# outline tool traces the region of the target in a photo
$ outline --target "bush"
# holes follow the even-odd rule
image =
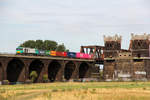
[[[45,83],[49,82],[48,75],[46,74],[44,75],[43,76],[43,82]]]
[[[9,81],[7,80],[3,80],[2,83],[2,85],[9,85]]]
[[[103,80],[103,71],[101,69],[99,73],[100,77],[100,80]]]
[[[36,82],[35,81],[38,76],[37,72],[36,71],[32,71],[30,74],[30,79],[31,77],[32,82]]]

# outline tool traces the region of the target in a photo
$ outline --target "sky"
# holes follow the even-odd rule
[[[15,53],[15,48],[20,44],[27,40],[35,40],[39,39],[46,40],[52,40],[56,41],[60,44],[64,43],[64,44],[70,51],[79,52],[81,45],[104,45],[103,35],[112,36],[117,34],[122,36],[122,49],[128,49],[131,36],[131,33],[140,34],[146,33],[150,33],[150,0],[0,0],[0,52]]]

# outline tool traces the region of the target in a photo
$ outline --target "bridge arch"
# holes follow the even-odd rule
[[[68,80],[71,78],[76,66],[75,65],[71,60],[70,62],[68,62],[65,66],[64,73],[64,77],[67,81]]]
[[[32,71],[36,71],[37,75],[37,78],[33,81],[36,82],[37,82],[41,72],[44,66],[45,65],[41,62],[43,61],[41,61],[37,59],[35,60],[33,60],[30,65],[29,68],[29,77]],[[30,76],[30,78],[31,78],[31,77]]]
[[[2,81],[3,77],[3,71],[1,61],[0,63],[0,81]]]
[[[89,70],[89,65],[86,63],[84,62],[80,64],[79,69],[79,78],[86,78],[88,76],[86,76]]]
[[[7,72],[7,80],[9,80],[9,82],[17,82],[22,71],[24,67],[24,63],[19,59],[11,59],[13,60],[9,61],[6,72]]]
[[[54,61],[51,62],[48,67],[48,77],[51,82],[54,82],[56,80],[57,76],[58,73],[61,67],[61,64],[58,62],[54,60]]]

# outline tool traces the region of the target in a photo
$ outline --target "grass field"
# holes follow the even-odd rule
[[[95,82],[81,83],[77,83],[70,82],[66,83],[52,83],[40,84],[20,85],[1,85],[0,88],[0,100],[150,100],[150,82]]]

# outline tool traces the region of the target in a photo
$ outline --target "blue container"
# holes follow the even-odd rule
[[[67,52],[67,56],[71,58],[76,58],[76,53],[74,52]]]

